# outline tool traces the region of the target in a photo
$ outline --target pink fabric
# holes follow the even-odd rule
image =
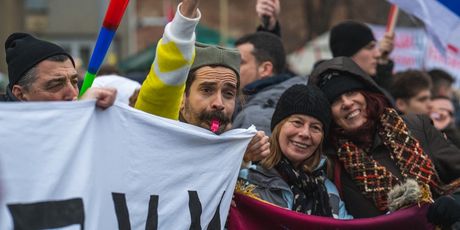
[[[419,230],[428,229],[434,229],[434,226],[428,223],[426,217],[426,213],[428,208],[427,204],[421,207],[413,207],[401,210],[394,213],[372,218],[366,218],[350,220],[339,220],[331,218],[307,215],[295,212],[256,200],[240,194],[235,194],[235,200],[237,207],[231,207],[228,226],[229,230],[249,229],[253,230],[262,229],[266,230],[275,229],[305,229],[314,230],[319,229],[323,230],[334,229],[355,230],[359,229],[388,230],[402,230],[415,229]]]

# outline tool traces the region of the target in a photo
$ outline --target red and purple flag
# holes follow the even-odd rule
[[[407,13],[413,15],[424,22],[426,30],[432,37],[435,44],[441,52],[445,53],[447,51],[460,55],[460,0],[387,0],[396,5]]]
[[[293,230],[298,229],[321,230],[334,230],[338,229],[349,230],[373,229],[374,230],[402,230],[415,229],[419,230],[430,229],[434,229],[433,225],[429,224],[426,218],[426,213],[429,206],[425,205],[420,207],[416,206],[400,210],[393,213],[372,218],[365,218],[349,220],[340,220],[331,218],[308,215],[292,211],[266,203],[257,200],[241,194],[235,194],[234,199],[236,203],[236,208],[231,206],[228,225],[228,230],[241,230],[249,229],[253,230],[264,229],[264,230],[287,229]]]

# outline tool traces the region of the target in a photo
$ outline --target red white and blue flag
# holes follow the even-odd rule
[[[424,22],[427,31],[432,37],[434,42],[441,52],[446,53],[446,51],[452,52],[460,55],[460,0],[387,0],[396,5],[407,13],[415,16],[419,19]]]

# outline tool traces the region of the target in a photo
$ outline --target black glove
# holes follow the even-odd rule
[[[451,227],[455,222],[460,221],[460,203],[455,200],[452,196],[441,196],[430,206],[428,210],[427,217],[428,221],[436,225],[439,225],[445,227]]]

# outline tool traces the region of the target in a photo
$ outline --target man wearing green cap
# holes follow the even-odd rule
[[[238,50],[202,44],[195,44],[195,28],[201,16],[198,6],[198,0],[183,0],[179,6],[173,21],[166,25],[163,38],[158,42],[156,57],[149,73],[141,88],[135,107],[146,112],[171,119],[175,119],[207,129],[219,135],[231,128],[231,118],[235,108],[239,84],[239,78],[240,56]],[[245,155],[245,160],[258,160],[268,154],[269,149],[268,137],[262,132],[258,132],[249,145]]]

